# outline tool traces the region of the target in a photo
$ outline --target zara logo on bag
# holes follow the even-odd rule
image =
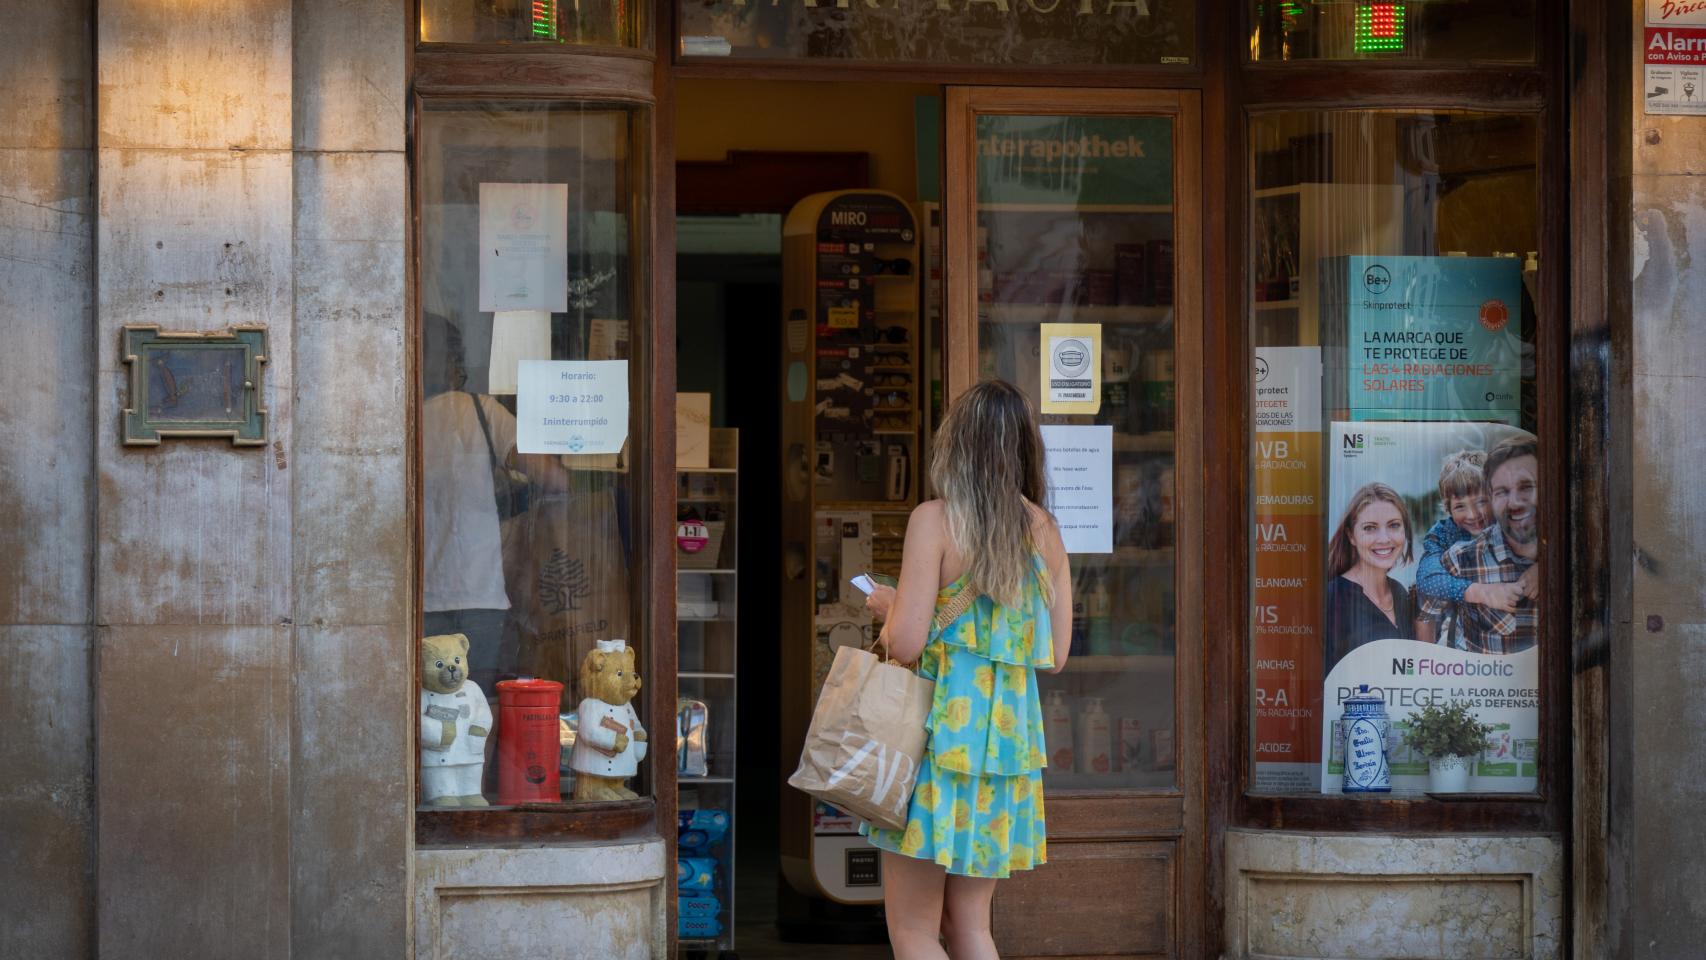
[[[850,757],[840,765],[828,779],[825,788],[832,788],[853,773],[869,756],[876,765],[876,775],[871,781],[871,801],[875,804],[903,811],[910,800],[911,788],[916,772],[912,758],[903,752],[891,750],[879,741],[848,732],[842,731],[842,744],[858,744]],[[885,801],[891,790],[895,791],[892,800]]]

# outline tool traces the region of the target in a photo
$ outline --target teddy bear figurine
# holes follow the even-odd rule
[[[422,802],[429,805],[478,807],[488,805],[481,793],[486,741],[493,724],[488,700],[477,684],[467,679],[469,640],[463,633],[425,637],[421,642],[420,679],[420,773]]]
[[[583,697],[578,706],[578,733],[570,765],[576,772],[573,796],[576,801],[599,801],[635,799],[638,795],[625,786],[625,780],[636,774],[638,761],[646,757],[647,735],[631,702],[641,688],[641,679],[635,668],[634,652],[622,639],[598,640],[595,649],[587,653],[580,666],[580,691]]]

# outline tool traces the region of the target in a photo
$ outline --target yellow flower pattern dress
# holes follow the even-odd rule
[[[1053,667],[1051,619],[1043,590],[1048,571],[1039,553],[1018,607],[1006,607],[980,595],[965,613],[942,630],[933,624],[917,668],[918,674],[936,682],[928,723],[929,738],[903,831],[860,826],[877,848],[943,865],[950,874],[1003,879],[1015,870],[1027,870],[1046,861],[1046,838],[1041,771],[1047,764],[1036,669]],[[965,587],[963,577],[938,592],[938,609]]]

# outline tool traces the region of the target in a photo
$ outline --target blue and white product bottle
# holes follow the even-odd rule
[[[1359,692],[1345,700],[1341,727],[1343,731],[1345,761],[1342,785],[1343,793],[1389,793],[1391,789],[1386,745],[1389,725],[1385,702],[1381,696],[1370,692],[1368,685],[1362,684]]]

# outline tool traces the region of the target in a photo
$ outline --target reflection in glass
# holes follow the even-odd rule
[[[420,40],[431,43],[512,43],[623,46],[646,46],[638,17],[644,6],[627,0],[421,0]]]
[[[1338,793],[1357,758],[1342,733],[1341,706],[1367,684],[1390,720],[1383,754],[1364,756],[1394,793],[1430,791],[1429,758],[1410,744],[1415,711],[1430,701],[1462,701],[1492,730],[1472,762],[1471,790],[1528,793],[1536,786],[1538,745],[1537,480],[1535,372],[1538,125],[1533,116],[1389,111],[1261,114],[1252,121],[1251,319],[1253,338],[1252,738],[1255,790],[1265,793]]]
[[[1380,60],[1525,61],[1533,59],[1535,30],[1535,0],[1282,0],[1250,0],[1250,56],[1252,60]]]
[[[567,715],[581,702],[580,664],[597,642],[621,638],[637,646],[633,504],[639,478],[631,469],[632,441],[613,454],[539,454],[517,450],[519,365],[536,360],[629,361],[645,276],[638,184],[645,183],[644,157],[638,153],[641,111],[584,104],[427,104],[422,111],[419,140],[421,362],[422,582],[425,634],[464,634],[469,640],[467,673],[496,708],[497,683],[521,676],[552,680],[564,685],[554,711]],[[499,771],[488,750],[483,791],[493,801]],[[561,769],[561,794],[569,796],[573,779],[565,761]],[[506,252],[521,260],[523,268],[501,263]]]
[[[1196,49],[1196,5],[1181,0],[1024,0],[913,2],[906,0],[862,0],[856,3],[812,3],[807,0],[678,0],[683,56],[1002,64],[1190,64]]]
[[[1114,510],[1110,545],[1080,547],[1072,556],[1074,610],[1072,653],[1064,673],[1040,676],[1050,763],[1044,778],[1050,789],[1170,789],[1175,783],[1174,363],[1172,122],[1161,117],[987,116],[977,117],[978,339],[980,375],[1001,377],[1021,387],[1039,408],[1046,443],[1054,447],[1071,427],[1107,428],[1091,441],[1109,449]],[[1063,413],[1045,400],[1061,383],[1099,381],[1078,412]],[[1052,328],[1044,324],[1086,324],[1094,327]]]

